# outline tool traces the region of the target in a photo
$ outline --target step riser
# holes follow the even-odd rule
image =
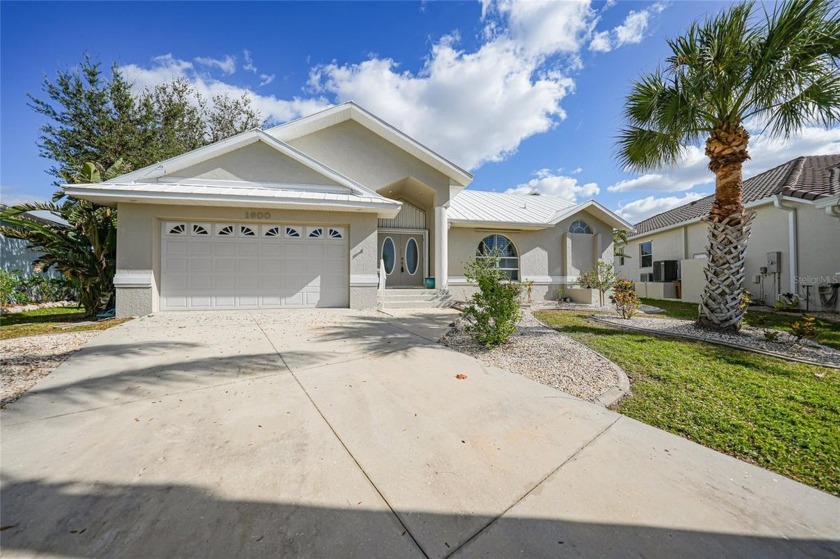
[[[451,302],[440,302],[435,301],[431,302],[391,302],[383,304],[382,307],[385,310],[391,309],[395,310],[402,309],[413,309],[436,308],[447,308],[451,306]]]

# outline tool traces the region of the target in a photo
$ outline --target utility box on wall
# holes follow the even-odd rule
[[[780,273],[781,263],[781,252],[775,251],[777,252],[767,252],[767,273]]]

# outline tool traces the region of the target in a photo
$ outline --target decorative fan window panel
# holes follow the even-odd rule
[[[576,220],[570,225],[569,230],[570,233],[579,234],[593,234],[593,230],[591,228],[585,221],[581,220]]]
[[[515,281],[519,279],[519,260],[518,253],[515,246],[509,238],[499,234],[487,235],[480,243],[476,251],[476,259],[494,259],[499,269],[503,271],[508,278]]]

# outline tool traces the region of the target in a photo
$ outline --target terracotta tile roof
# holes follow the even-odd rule
[[[743,200],[745,204],[780,194],[791,197],[814,200],[840,194],[840,154],[820,156],[803,156],[787,162],[744,181]],[[660,229],[696,219],[705,215],[710,211],[714,196],[712,195],[653,216],[636,224],[633,237],[653,232]]]

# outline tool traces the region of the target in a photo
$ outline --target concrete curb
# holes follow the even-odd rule
[[[840,370],[840,365],[829,364],[793,357],[783,354],[758,349],[747,346],[720,341],[707,339],[699,336],[694,336],[647,329],[627,325],[619,324],[592,315],[588,317],[600,323],[623,329],[647,334],[657,336],[703,342],[713,345],[717,345],[754,353],[777,358],[787,361]]]
[[[631,392],[631,387],[629,378],[626,373],[621,367],[599,352],[573,339],[571,340],[580,345],[605,360],[616,374],[617,378],[617,383],[600,394],[593,402],[602,406],[608,408],[617,403]],[[544,323],[531,313],[531,317],[544,327],[563,335],[562,329],[552,327]]]

